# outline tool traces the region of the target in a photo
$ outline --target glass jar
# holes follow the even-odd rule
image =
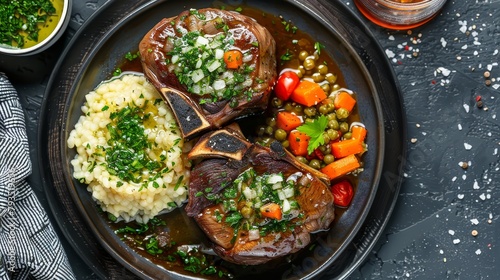
[[[354,2],[361,13],[368,19],[376,24],[385,28],[397,30],[408,30],[423,25],[435,17],[446,3],[446,0],[354,0]]]

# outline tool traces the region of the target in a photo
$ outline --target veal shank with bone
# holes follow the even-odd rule
[[[238,264],[253,265],[265,263],[271,260],[296,252],[305,247],[312,241],[311,233],[322,230],[327,230],[334,219],[334,198],[327,185],[328,179],[320,172],[300,163],[283,148],[280,143],[274,142],[270,148],[250,143],[245,140],[238,126],[232,125],[227,128],[204,134],[188,155],[196,164],[192,172],[189,188],[189,201],[185,209],[188,215],[193,217],[212,242],[214,251],[225,260]]]
[[[185,138],[192,138],[204,132],[218,128],[238,117],[261,111],[267,107],[269,96],[276,79],[275,42],[270,33],[253,19],[235,12],[208,8],[198,10],[192,9],[184,12],[175,17],[163,19],[146,34],[140,43],[139,48],[144,72],[148,78],[162,94],[172,108]]]

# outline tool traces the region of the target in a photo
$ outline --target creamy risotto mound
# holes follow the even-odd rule
[[[76,148],[77,154],[71,162],[74,169],[73,177],[83,183],[88,184],[88,189],[104,211],[124,220],[144,223],[158,214],[172,209],[182,204],[187,198],[187,184],[189,177],[189,163],[185,156],[188,144],[183,142],[178,126],[172,113],[153,86],[141,75],[125,74],[120,77],[103,83],[86,95],[86,101],[81,109],[83,113],[69,136],[67,143],[69,148]]]

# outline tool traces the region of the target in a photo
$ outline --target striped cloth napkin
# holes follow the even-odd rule
[[[23,111],[16,92],[4,73],[0,73],[0,279],[75,279],[74,275],[62,246],[45,212],[33,191],[25,179],[31,174],[31,165]]]

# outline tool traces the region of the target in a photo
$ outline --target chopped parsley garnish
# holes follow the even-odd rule
[[[181,84],[185,86],[188,92],[200,96],[199,104],[203,104],[225,100],[230,101],[233,106],[238,105],[237,99],[241,96],[243,92],[251,87],[250,74],[256,69],[251,64],[243,62],[241,66],[235,69],[231,69],[227,68],[224,56],[228,51],[232,50],[235,43],[233,36],[228,27],[222,19],[219,21],[215,18],[215,26],[220,32],[213,36],[205,36],[201,31],[195,31],[187,32],[177,38],[171,38],[173,45],[173,49],[168,53],[167,64],[173,65],[173,72],[176,76]],[[197,10],[191,10],[189,13],[197,15]],[[258,47],[257,41],[252,47]]]
[[[54,15],[57,11],[50,0],[26,0],[24,1],[2,1],[0,8],[0,43],[11,46],[22,48],[28,39],[37,42],[39,38],[40,25],[46,23],[49,17]]]
[[[293,55],[288,48],[285,53],[280,57],[281,61],[287,61],[292,60],[290,59],[294,56]]]
[[[324,49],[325,47],[324,45],[318,42],[315,42],[314,47],[315,50],[317,51],[318,55],[321,53],[321,49]]]
[[[107,171],[111,174],[116,176],[121,180],[127,182],[139,183],[146,187],[148,182],[152,182],[153,187],[158,188],[161,186],[155,181],[166,167],[164,163],[150,158],[148,152],[151,146],[147,138],[143,124],[149,117],[140,107],[128,106],[118,111],[110,114],[111,121],[106,127],[110,136],[108,143],[109,147],[105,148],[106,155]],[[145,176],[144,174],[150,174]]]
[[[125,57],[128,61],[132,61],[137,58],[139,57],[139,53],[138,52],[136,53],[127,52],[127,55],[126,53]]]
[[[326,116],[322,115],[316,119],[312,122],[305,123],[297,128],[297,130],[306,134],[311,138],[309,142],[307,150],[309,155],[314,152],[314,150],[325,143],[323,135],[328,124],[328,120]]]

